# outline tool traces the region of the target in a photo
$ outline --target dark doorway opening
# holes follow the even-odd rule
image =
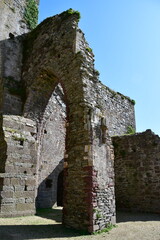
[[[61,171],[58,177],[57,186],[57,206],[63,206],[63,177],[64,171]]]

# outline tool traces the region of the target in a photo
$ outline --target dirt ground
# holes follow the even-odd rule
[[[37,216],[24,217],[10,218],[0,218],[0,240],[91,240],[152,240],[160,240],[160,215],[152,214],[143,214],[127,213],[121,212],[117,213],[117,227],[112,229],[109,233],[104,233],[96,235],[81,235],[77,232],[72,230],[66,229],[61,225],[61,209],[57,208],[49,211],[40,211]]]

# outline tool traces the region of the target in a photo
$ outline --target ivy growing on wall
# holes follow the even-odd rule
[[[24,18],[26,21],[28,25],[31,30],[35,28],[37,24],[38,18],[38,8],[37,4],[35,0],[27,0],[27,2],[24,14]]]

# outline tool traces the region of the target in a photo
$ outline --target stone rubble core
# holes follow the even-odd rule
[[[159,183],[158,179],[159,169],[159,138],[156,137],[156,146],[154,145],[155,139],[144,133],[145,137],[145,143],[141,145],[138,134],[134,135],[118,137],[127,133],[129,127],[135,129],[134,101],[127,97],[104,86],[98,79],[98,72],[94,67],[94,55],[84,37],[83,33],[78,27],[79,13],[71,9],[53,17],[48,18],[31,31],[24,18],[24,14],[27,0],[14,1],[4,0],[0,4],[0,15],[3,20],[0,29],[1,36],[0,49],[0,106],[1,110],[0,125],[0,212],[1,217],[21,216],[35,214],[37,208],[49,208],[55,205],[63,205],[63,224],[68,227],[86,231],[91,233],[103,229],[110,223],[114,224],[116,220],[115,193],[116,188],[117,206],[129,209],[140,209],[141,203],[135,207],[136,201],[132,189],[135,181],[133,177],[129,180],[125,161],[130,165],[138,158],[143,161],[137,169],[142,175],[146,173],[145,163],[147,164],[152,182],[143,194],[147,196],[156,178],[156,184],[151,196],[155,196],[154,205],[159,199]],[[159,207],[153,207],[151,199],[144,211],[158,212]],[[131,144],[136,145],[136,153],[126,161]],[[145,151],[148,138],[150,143],[145,161],[141,152]],[[144,184],[149,184],[144,176],[138,179]],[[144,203],[140,196],[143,192],[139,192],[138,199]],[[121,153],[125,145],[126,149],[125,155]],[[156,150],[156,157],[152,157]],[[137,165],[132,168],[134,172]],[[125,180],[122,185],[120,180]]]

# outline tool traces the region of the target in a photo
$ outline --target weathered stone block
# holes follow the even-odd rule
[[[29,211],[30,210],[34,210],[35,208],[35,207],[33,203],[17,203],[16,205],[16,209],[19,213],[19,211],[25,212],[26,210]]]

